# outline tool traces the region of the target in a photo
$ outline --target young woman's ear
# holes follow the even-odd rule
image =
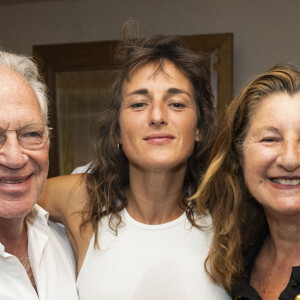
[[[202,139],[201,135],[198,129],[197,128],[195,136],[195,140],[196,142],[200,142]]]

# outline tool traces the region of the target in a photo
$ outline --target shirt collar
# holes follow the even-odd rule
[[[37,204],[35,204],[31,212],[27,215],[26,220],[27,220],[38,217],[40,219],[46,222],[47,224],[49,217],[49,213],[46,211],[41,207]]]
[[[43,236],[43,238],[46,242],[48,240],[49,232],[48,221],[49,217],[49,213],[43,209],[43,208],[36,204],[35,204],[32,210],[25,218],[26,223],[28,228],[33,228],[34,232],[33,233],[36,231],[40,232],[41,236]],[[11,255],[7,253],[6,254],[4,245],[0,242],[0,256],[4,256],[5,258],[8,254],[9,256]],[[28,236],[30,235],[32,230],[28,230]]]

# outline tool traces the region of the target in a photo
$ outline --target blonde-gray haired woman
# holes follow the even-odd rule
[[[300,134],[300,71],[295,65],[278,65],[251,81],[231,103],[220,125],[219,133],[211,154],[209,167],[196,195],[199,210],[204,214],[207,208],[211,214],[215,232],[207,261],[210,266],[210,273],[213,280],[232,292],[234,299],[283,299],[299,299],[300,295]]]

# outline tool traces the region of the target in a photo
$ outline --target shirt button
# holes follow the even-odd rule
[[[300,300],[300,294],[298,294],[295,298],[294,300]]]
[[[294,279],[292,279],[291,282],[292,287],[297,287],[298,285],[298,281]],[[298,296],[298,295],[297,294],[297,296]],[[299,297],[299,299],[300,299],[300,298]]]

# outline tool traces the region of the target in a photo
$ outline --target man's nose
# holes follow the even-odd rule
[[[26,163],[28,160],[28,156],[24,153],[24,149],[20,144],[18,140],[17,133],[14,131],[10,131],[6,132],[6,139],[3,145],[0,149],[0,165],[13,169],[17,169],[23,167]]]

